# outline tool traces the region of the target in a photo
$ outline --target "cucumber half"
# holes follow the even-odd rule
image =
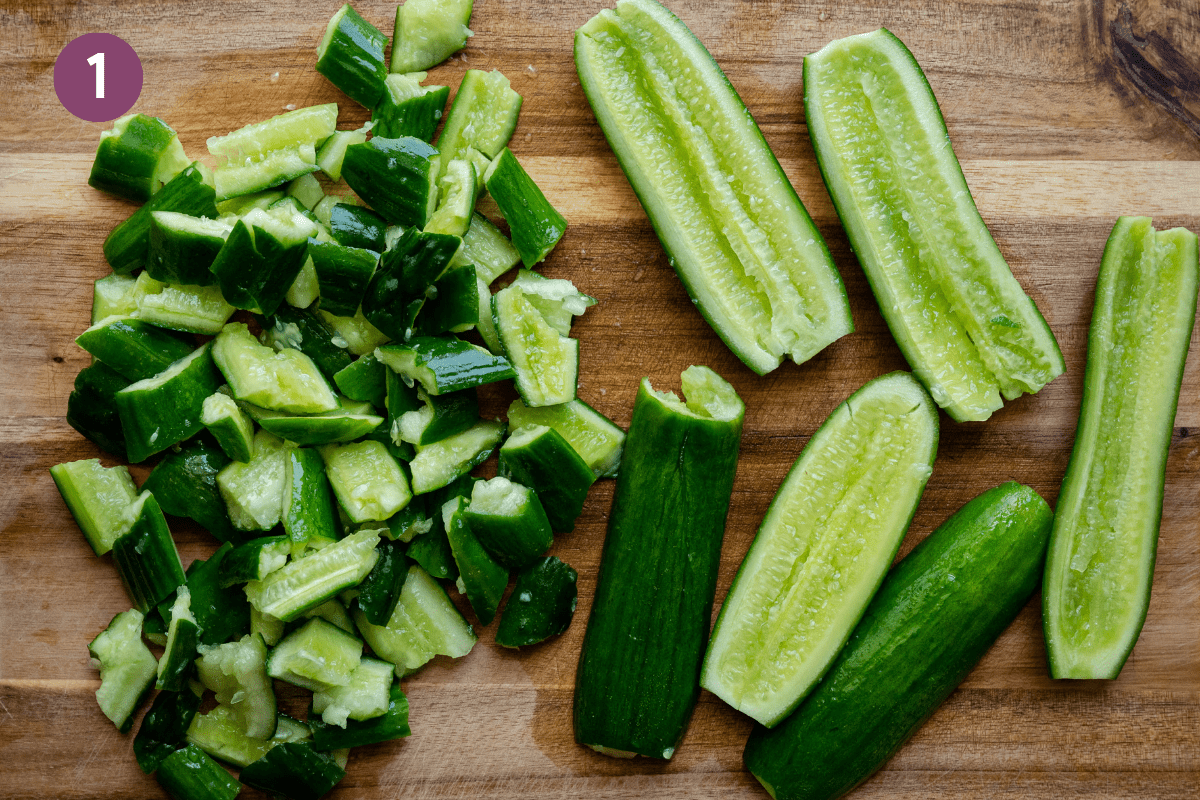
[[[935,405],[923,387],[908,373],[898,372],[872,380],[839,406],[810,440],[777,493],[723,605],[704,662],[700,685],[769,728],[789,714],[819,679],[844,644],[894,558],[932,470],[938,439],[938,417]]]
[[[1198,270],[1197,236],[1183,229],[1156,231],[1146,217],[1122,217],[1116,222],[1103,255],[1089,337],[1083,397],[1073,452],[1058,500],[1045,576],[1043,619],[1052,678],[1116,679],[1138,638],[1148,609],[1162,507],[1165,465],[1171,441],[1173,421],[1197,305]]]
[[[649,217],[673,267],[702,314],[734,353],[759,375],[776,369],[785,355],[800,364],[853,329],[846,293],[826,246],[743,103],[707,50],[675,16],[653,0],[621,0],[615,10],[604,10],[575,33],[575,59],[582,87],[603,131]]]
[[[935,401],[957,421],[986,420],[1006,400],[1037,391],[1065,370],[1061,352],[1045,320],[1014,278],[976,208],[950,143],[942,115],[924,74],[908,49],[890,31],[884,29],[835,41],[804,60],[805,112],[820,171],[890,329],[917,377],[928,387]]]

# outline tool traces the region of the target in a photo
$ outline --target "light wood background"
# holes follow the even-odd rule
[[[802,116],[801,58],[834,38],[887,26],[908,44],[928,73],[978,205],[1018,279],[1038,303],[1063,348],[1068,370],[1038,395],[1013,402],[984,425],[943,422],[939,457],[903,552],[977,493],[1009,478],[1028,483],[1053,503],[1073,441],[1096,270],[1108,231],[1119,214],[1151,214],[1158,225],[1200,228],[1200,2],[1190,0],[1009,2],[862,0],[841,3],[675,0],[669,4],[709,47],[747,103],[825,236],[849,291],[857,330],[807,363],[757,378],[728,352],[688,302],[583,99],[571,58],[572,33],[604,3],[477,0],[469,47],[430,76],[454,87],[467,67],[500,68],[526,100],[512,148],[571,225],[543,272],[571,280],[601,301],[574,328],[583,345],[580,396],[625,426],[639,377],[670,387],[689,363],[708,364],[731,381],[747,403],[746,425],[716,598],[722,599],[777,486],[809,437],[836,404],[870,378],[905,365],[879,314],[818,175]],[[61,108],[52,90],[53,59],[72,37],[95,30],[118,34],[135,47],[145,66],[145,84],[136,110],[166,118],[193,157],[204,153],[204,139],[300,105],[342,102],[342,127],[357,127],[368,115],[313,70],[315,45],[338,2],[41,3],[9,1],[0,5],[0,397],[0,798],[160,797],[163,791],[133,763],[130,736],[119,735],[96,707],[85,645],[128,602],[108,558],[94,558],[66,511],[46,471],[54,463],[98,455],[63,419],[74,376],[90,359],[72,340],[88,323],[92,282],[107,273],[100,241],[133,208],[85,185],[100,125],[78,121]],[[1200,789],[1200,353],[1193,352],[1185,374],[1168,467],[1161,539],[1149,615],[1139,643],[1118,681],[1059,683],[1048,680],[1036,598],[940,711],[856,797],[1196,798]],[[595,487],[575,533],[560,536],[553,551],[580,570],[580,600],[575,625],[560,639],[518,654],[496,647],[489,626],[468,658],[440,661],[405,682],[412,706],[412,738],[356,750],[335,797],[718,798],[766,796],[740,764],[749,722],[705,692],[683,745],[671,763],[609,760],[573,743],[570,714],[574,672],[594,585],[613,483]],[[209,536],[181,520],[173,525],[185,563],[214,549]],[[355,7],[389,34],[394,4],[358,1]],[[492,389],[486,405],[498,410],[511,395]]]

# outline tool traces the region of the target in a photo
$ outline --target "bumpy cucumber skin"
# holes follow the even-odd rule
[[[387,37],[347,4],[330,19],[326,33],[325,51],[319,54],[315,68],[348,96],[368,109],[374,107],[384,92],[384,80],[387,74],[384,51],[387,45]]]
[[[153,773],[164,759],[186,744],[186,732],[198,710],[201,698],[188,688],[178,692],[159,692],[142,722],[133,743],[134,753],[140,767],[145,774]]]
[[[257,761],[246,766],[239,776],[243,783],[273,796],[280,796],[304,800],[316,800],[331,790],[345,775],[345,771],[335,763],[330,755],[317,751],[309,741],[294,741],[280,744],[271,749]]]
[[[128,274],[144,265],[148,249],[152,211],[172,211],[211,218],[218,216],[211,178],[203,165],[195,162],[160,189],[142,206],[108,235],[103,244],[104,257],[117,274]]]
[[[545,557],[535,562],[517,576],[513,590],[502,612],[495,642],[501,646],[515,648],[539,643],[552,636],[563,633],[570,625],[577,603],[577,571],[555,557]]]
[[[922,725],[961,682],[1030,599],[1039,584],[1053,513],[1031,488],[1010,482],[992,489],[970,501],[891,570],[829,672],[794,714],[772,730],[756,726],[745,749],[744,764],[777,800],[816,800],[836,798],[856,787],[881,767]]]
[[[1086,503],[1102,504],[1111,490],[1126,492],[1130,483],[1129,472],[1122,473],[1118,487],[1091,484],[1088,473],[1097,439],[1119,426],[1136,424],[1104,397],[1104,378],[1113,365],[1115,315],[1129,312],[1129,298],[1118,295],[1121,251],[1132,244],[1128,240],[1133,226],[1151,224],[1148,218],[1120,217],[1112,230],[1102,260],[1088,342],[1083,394],[1075,442],[1059,496],[1044,577],[1043,622],[1051,678],[1116,679],[1137,642],[1148,611],[1161,519],[1166,467],[1181,383],[1196,313],[1200,267],[1195,234],[1187,234],[1185,268],[1180,280],[1182,292],[1167,301],[1177,303],[1173,309],[1156,302],[1153,313],[1158,318],[1172,313],[1176,322],[1172,353],[1154,353],[1157,360],[1172,355],[1174,364],[1158,373],[1148,389],[1157,403],[1157,424],[1138,426],[1134,449],[1144,457],[1124,466],[1141,467],[1133,477],[1148,488],[1154,500],[1149,516],[1140,520],[1141,535],[1146,538],[1143,563],[1123,565],[1122,572],[1140,574],[1139,598],[1127,621],[1125,639],[1100,662],[1084,660],[1056,630],[1056,618],[1067,615],[1061,596],[1070,574],[1073,547],[1077,545],[1067,528]],[[1144,321],[1144,328],[1150,333],[1156,320]]]
[[[602,555],[595,597],[578,667],[574,703],[574,734],[577,742],[669,760],[682,738],[699,694],[698,678],[709,627],[725,521],[734,478],[744,413],[728,420],[698,418],[666,406],[643,379],[637,395]]]
[[[216,483],[216,474],[231,461],[209,437],[202,435],[183,445],[179,450],[167,453],[146,479],[142,489],[152,492],[165,513],[193,519],[204,527],[221,542],[239,539],[240,535],[233,526]]]
[[[804,101],[810,139],[817,154],[816,160],[825,186],[841,219],[842,214],[827,161],[821,154],[818,131],[820,114],[810,93],[806,91]],[[1046,320],[1031,298],[1028,299],[1033,322],[1039,325],[1052,352],[1048,354],[1052,364],[1051,381],[1065,370],[1065,364],[1060,348]],[[879,32],[894,41],[911,62],[925,90],[931,99],[933,110],[943,131],[947,131],[945,120],[928,80],[915,57],[901,40],[885,28],[880,28]],[[897,343],[914,372],[933,393],[931,371],[912,345],[896,336]],[[955,421],[983,421],[1000,408],[999,403],[991,408],[963,408],[949,401],[939,403]],[[844,224],[852,249],[861,266],[868,263],[869,243],[853,224]],[[965,187],[967,182],[946,133],[946,151]],[[872,271],[863,267],[874,297],[881,298],[885,296]],[[892,324],[893,310],[881,301],[880,309],[891,330],[895,330],[900,323]],[[803,80],[806,87],[811,86],[810,77],[811,56],[806,56],[803,65]],[[978,209],[968,188],[967,199],[978,217]],[[1003,263],[996,241],[991,239],[993,248]],[[1013,400],[1019,392],[1005,399]],[[980,224],[986,228],[980,216]]]
[[[379,137],[362,144],[355,144],[347,147],[342,167],[342,175],[347,184],[381,216],[391,224],[407,225],[423,227],[433,209],[430,202],[431,194],[435,195],[441,157],[432,145],[414,137],[403,137],[388,139]]]
[[[194,800],[234,800],[243,786],[231,776],[206,753],[195,745],[189,744],[161,761],[155,777],[172,797]]]
[[[586,65],[584,28],[575,32],[574,57],[581,85],[609,146],[617,157],[635,193],[650,219],[669,261],[699,312],[730,350],[749,368],[761,376],[779,367],[784,355],[776,356],[762,348],[743,332],[722,323],[723,311],[709,307],[698,290],[699,283],[687,275],[688,252],[671,244],[671,221],[665,217],[661,223],[651,209],[656,207],[654,186],[631,168],[634,162],[631,147],[625,147],[614,125],[612,131],[605,123],[606,114],[600,111],[600,88],[593,89],[591,71]],[[827,282],[822,299],[829,304],[830,317],[824,325],[826,344],[819,349],[854,331],[849,302],[844,285],[825,242],[761,132],[751,118],[754,135],[766,168],[777,176],[783,201],[794,205],[800,225],[819,247],[822,263],[809,265],[809,271],[822,271]],[[749,119],[749,113],[737,92],[701,41],[672,13],[651,0],[638,0],[639,9],[655,14],[654,9],[679,25],[681,37],[694,42]]]
[[[906,516],[897,522],[892,534],[894,543],[880,560],[879,572],[856,615],[839,637],[838,645],[828,652],[828,659],[811,681],[793,697],[767,715],[764,708],[738,708],[768,727],[772,727],[792,712],[829,669],[865,611],[870,598],[875,595],[909,528],[932,469],[939,440],[939,419],[936,405],[926,391],[908,372],[894,372],[872,380],[858,390],[835,410],[812,437],[782,483],[769,508],[754,542],[735,576],[713,629],[701,676],[702,686],[728,702],[720,684],[720,675],[709,675],[710,667],[717,670],[710,659],[719,660],[720,634],[727,612],[737,600],[739,585],[752,560],[759,538],[775,520],[776,506],[785,504],[795,493],[794,480],[802,486],[812,462],[806,458],[810,447],[830,446],[839,429],[845,430],[845,414],[853,416],[853,407],[888,399],[879,395],[881,391],[904,397],[911,395],[917,404],[912,411],[923,418],[928,436],[923,452],[914,455],[912,466],[923,465],[928,467],[908,498],[891,496],[892,505],[909,502]],[[778,690],[776,696],[783,699],[786,693]]]

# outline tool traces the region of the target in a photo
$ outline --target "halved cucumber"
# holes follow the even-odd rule
[[[942,115],[927,81],[909,50],[885,29],[838,40],[804,59],[805,115],[822,175],[889,327],[918,378],[928,387],[935,401],[958,421],[987,419],[1007,399],[1036,392],[1065,369],[1058,345],[1036,306],[1014,278],[980,216],[950,144]]]
[[[1198,262],[1196,235],[1181,228],[1157,232],[1147,217],[1121,217],[1110,235],[1101,265],[1089,335],[1084,390],[1074,448],[1058,500],[1045,575],[1042,612],[1052,678],[1116,679],[1138,638],[1149,603],[1163,499],[1165,466],[1172,439],[1172,426],[1197,306]]]
[[[809,441],[777,493],[724,602],[705,657],[700,685],[769,728],[787,716],[822,676],[850,634],[894,558],[931,473],[938,440],[937,408],[922,386],[908,373],[898,372],[872,380],[838,407]]]
[[[616,156],[648,214],[674,268],[702,314],[734,353],[759,375],[775,369],[786,355],[800,364],[853,329],[846,293],[824,242],[742,102],[706,49],[676,17],[653,0],[620,0],[615,11],[604,10],[575,33],[575,60],[583,89]]]

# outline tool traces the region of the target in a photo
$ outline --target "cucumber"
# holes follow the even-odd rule
[[[390,408],[389,413],[395,421],[392,437],[419,446],[425,446],[465,431],[474,425],[480,418],[479,411],[478,393],[476,389],[468,389],[431,397],[421,388],[417,388],[418,408],[397,414]],[[397,375],[395,381],[403,387],[402,381]]]
[[[245,635],[240,640],[227,642],[207,649],[197,661],[198,674],[202,685],[215,693],[218,704],[233,705],[237,719],[248,737],[256,739],[268,739],[276,733],[277,721],[276,700],[272,682],[266,671],[267,648],[259,635]]]
[[[466,70],[436,145],[446,163],[452,160],[468,158],[467,151],[472,148],[480,152],[489,159],[497,156],[510,140],[517,124],[522,97],[511,88],[509,80],[498,71]]]
[[[286,622],[296,619],[303,613],[323,603],[341,591],[358,583],[371,571],[379,554],[375,549],[380,537],[380,530],[360,530],[299,560],[295,560],[268,575],[263,581],[251,581],[246,586],[246,594],[251,604],[261,612]]]
[[[221,165],[232,162],[243,163],[248,159],[255,161],[276,150],[299,147],[303,145],[315,146],[335,133],[338,111],[336,102],[292,110],[261,122],[251,124],[225,135],[210,137],[206,143],[209,151]]]
[[[374,658],[363,656],[345,684],[315,691],[313,698],[313,709],[325,724],[346,728],[349,720],[367,720],[384,715],[388,711],[390,690],[394,680],[394,665]],[[317,736],[316,746],[321,749],[324,730],[323,726]]]
[[[385,521],[406,505],[413,495],[403,471],[384,445],[377,441],[367,440],[343,445],[327,445],[320,448],[329,482],[342,507],[353,522],[357,523]]]
[[[75,339],[76,343],[98,360],[131,382],[154,377],[194,351],[196,347],[184,337],[132,317],[117,316],[104,319],[88,328]]]
[[[480,420],[467,430],[418,449],[410,463],[413,494],[420,495],[446,486],[487,459],[503,438],[505,427],[499,420]]]
[[[283,148],[266,153],[257,160],[248,160],[244,163],[232,162],[217,167],[213,172],[216,202],[223,202],[230,199],[260,192],[284,184],[318,170],[315,147],[309,143],[297,146]]]
[[[400,543],[393,541],[381,541],[378,546],[379,557],[371,571],[358,588],[357,604],[371,623],[385,626],[393,611],[407,577],[411,563],[405,554],[405,550]]]
[[[196,559],[189,566],[186,573],[187,588],[191,598],[190,609],[201,629],[200,644],[209,647],[238,639],[248,632],[251,626],[251,608],[241,587],[222,587],[220,578],[224,561],[233,548],[232,542],[225,542],[209,559]]]
[[[361,356],[371,353],[378,347],[388,342],[390,337],[376,328],[366,319],[361,308],[353,317],[343,317],[329,314],[318,309],[317,313],[321,320],[335,332],[334,342],[338,347],[344,346],[353,356]]]
[[[1180,228],[1157,232],[1147,217],[1120,217],[1112,230],[1102,260],[1088,342],[1084,391],[1074,447],[1058,500],[1045,576],[1042,615],[1052,678],[1116,679],[1139,637],[1149,604],[1163,500],[1165,467],[1172,440],[1172,428],[1197,305],[1198,263],[1196,235]]]
[[[400,232],[381,255],[379,265],[369,283],[362,301],[362,313],[375,327],[395,340],[406,340],[412,335],[414,322],[430,293],[430,288],[443,275],[457,251],[461,248],[461,239],[457,236],[423,232],[414,227]]]
[[[927,386],[936,402],[958,421],[986,419],[1003,404],[1025,392],[1035,393],[1065,370],[1061,352],[1045,320],[1014,278],[976,208],[950,143],[942,115],[924,74],[909,50],[891,33],[882,29],[834,41],[804,61],[805,113],[821,173],[888,325],[917,377]]]
[[[133,714],[151,688],[157,669],[156,659],[142,641],[143,615],[136,608],[116,615],[110,623],[88,646],[93,665],[100,670],[101,684],[95,695],[102,711],[123,734],[132,727]]]
[[[338,343],[338,335],[315,311],[283,305],[276,310],[275,314],[265,319],[262,324],[265,342],[278,350],[289,348],[296,349],[308,355],[327,380],[334,381],[336,374],[354,362],[343,341]]]
[[[202,406],[201,421],[216,440],[229,459],[242,462],[249,462],[253,451],[253,424],[249,417],[239,408],[233,398],[218,391],[206,398]]]
[[[551,523],[536,493],[531,489],[501,476],[478,482],[472,486],[469,504],[464,511],[466,521],[472,533],[495,560],[506,570],[515,571],[531,566],[553,543]]]
[[[794,714],[773,729],[755,727],[744,752],[745,765],[776,800],[835,798],[851,790],[880,768],[950,695],[1029,600],[1039,583],[1052,515],[1046,503],[1029,487],[1008,483],[989,490],[964,506],[891,570],[829,672]]]
[[[465,235],[470,225],[479,192],[479,187],[475,165],[466,160],[454,160],[447,163],[439,180],[439,201],[436,210],[430,217],[424,228],[426,232],[442,233],[461,237]]]
[[[114,122],[112,129],[102,132],[88,182],[92,187],[135,202],[146,202],[165,184],[188,166],[189,162],[174,130],[161,119],[136,113],[121,117]]]
[[[185,680],[190,677],[193,671],[200,635],[200,629],[190,609],[191,598],[189,589],[185,585],[177,588],[175,600],[170,609],[170,619],[164,652],[158,661],[156,689],[175,692],[185,689]]]
[[[405,0],[396,11],[391,57],[391,72],[396,73],[408,73],[428,69],[440,63],[465,45],[467,38],[473,35],[468,27],[474,0]]]
[[[413,337],[404,344],[388,344],[376,349],[375,357],[409,381],[417,381],[429,395],[435,396],[473,388],[482,385],[512,378],[516,375],[512,365],[504,356],[495,356],[482,348],[451,336],[438,337]]]
[[[116,274],[128,274],[144,265],[147,254],[152,213],[156,211],[175,211],[198,217],[216,218],[218,214],[216,206],[212,175],[203,164],[195,162],[174,177],[126,220],[115,228],[106,238],[102,246],[105,258]]]
[[[549,201],[506,146],[492,161],[484,178],[486,188],[509,225],[513,244],[519,253],[525,267],[530,268],[545,259],[565,233],[567,222]]]
[[[367,139],[367,134],[370,128],[366,126],[356,130],[338,130],[317,149],[317,163],[319,168],[331,180],[336,182],[341,180],[341,172],[346,149],[350,145],[364,143]],[[321,200],[313,210],[316,215],[323,223],[328,224],[328,220],[322,217],[321,207],[326,203],[337,203],[341,198],[327,196]]]
[[[151,217],[146,264],[146,272],[157,280],[167,283],[209,285],[216,280],[209,270],[233,226],[223,221],[196,217],[172,211],[153,211]]]
[[[241,791],[242,785],[217,764],[208,754],[198,747],[189,744],[162,760],[156,773],[156,779],[170,795],[178,800],[234,800]]]
[[[260,758],[270,749],[283,742],[311,739],[311,734],[307,726],[283,714],[277,714],[275,735],[268,739],[252,738],[246,735],[244,726],[231,706],[219,705],[207,713],[195,715],[188,726],[186,734],[187,741],[199,747],[211,755],[238,767],[244,767]]]
[[[769,728],[788,715],[824,673],[845,642],[894,559],[932,471],[938,440],[938,411],[925,389],[908,373],[896,372],[870,381],[839,406],[811,438],[778,491],[725,600],[711,637],[700,685]]]
[[[124,459],[126,455],[124,435],[115,401],[115,394],[132,382],[103,363],[97,361],[79,372],[74,382],[74,388],[68,398],[66,420],[70,426],[103,450]]]
[[[190,333],[210,335],[217,334],[236,309],[225,301],[218,286],[169,285],[153,278],[146,271],[137,278],[132,298],[136,304],[136,317],[163,328]]]
[[[365,143],[347,146],[342,166],[342,178],[370,207],[391,224],[423,227],[437,206],[437,180],[443,158],[431,144],[415,137],[405,136],[396,138],[373,138]]]
[[[502,612],[496,635],[496,643],[502,646],[513,648],[539,643],[552,636],[562,634],[569,626],[577,605],[577,571],[555,557],[546,557],[536,561],[517,575],[513,590]]]
[[[314,242],[309,243],[308,256],[312,261],[317,277],[322,308],[332,315],[353,316],[358,310],[378,260],[378,253],[369,250],[346,247],[335,242]]]
[[[353,441],[369,434],[383,423],[383,417],[375,415],[369,403],[343,400],[341,409],[307,416],[290,415],[258,408],[251,413],[264,430],[297,445],[320,445]]]
[[[119,575],[136,609],[145,614],[169,597],[177,588],[185,583],[185,575],[175,543],[171,536],[166,520],[158,503],[150,492],[144,490],[125,511],[127,530],[114,540],[111,552]]]
[[[153,773],[165,758],[187,744],[186,733],[197,713],[201,700],[200,696],[189,688],[176,692],[159,692],[141,723],[133,744],[134,753],[140,768],[147,774]]]
[[[166,453],[143,483],[142,489],[153,493],[165,514],[193,519],[222,542],[240,538],[238,531],[233,526],[218,486],[217,475],[231,461],[208,437],[201,435]]]
[[[321,618],[315,617],[291,633],[272,649],[267,660],[267,672],[272,677],[316,692],[350,684],[352,673],[358,668],[362,655],[363,645],[360,640]]]
[[[609,754],[639,754],[662,759],[671,758],[683,736],[699,693],[698,677],[708,631],[726,515],[731,494],[745,406],[730,385],[706,367],[691,366],[681,374],[686,403],[671,393],[655,392],[646,378],[639,386],[599,570],[596,592],[576,676],[574,718],[575,740]]]
[[[553,530],[560,532],[570,532],[582,510],[589,488],[596,479],[595,474],[566,440],[554,429],[539,424],[516,429],[500,449],[498,470],[501,475],[512,478],[535,491]]]
[[[575,33],[575,60],[582,88],[610,145],[643,205],[672,264],[699,311],[731,350],[758,374],[777,368],[785,355],[800,364],[853,329],[846,292],[826,246],[744,105],[706,49],[676,17],[653,0],[620,0],[615,11],[604,10]]]
[[[204,428],[201,419],[204,402],[220,386],[220,377],[213,362],[210,345],[206,344],[157,375],[133,383],[116,393],[115,399],[125,437],[127,456],[130,462],[137,463],[190,437]]]
[[[295,800],[317,800],[333,789],[345,775],[344,769],[328,754],[316,751],[308,741],[293,741],[279,744],[269,750],[258,760],[246,766],[238,777],[247,785],[271,796],[291,798]]]
[[[512,363],[517,391],[526,405],[532,407],[559,405],[575,399],[579,373],[579,341],[563,334],[553,326],[527,297],[521,287],[514,283],[492,296],[492,315],[499,342],[507,359]]]
[[[508,572],[491,557],[472,532],[466,513],[469,502],[461,497],[453,497],[442,506],[443,522],[459,574],[459,588],[467,597],[481,625],[487,626],[495,618],[500,602],[508,583]]]
[[[369,209],[337,202],[330,210],[328,226],[335,241],[344,246],[363,249],[381,253],[385,250],[386,222],[378,215]]]
[[[295,414],[314,414],[338,409],[338,401],[322,374],[311,358],[299,350],[287,349],[276,351],[259,343],[244,323],[230,323],[224,327],[213,342],[212,351],[214,361],[228,382],[235,398],[271,410]]]
[[[283,440],[264,430],[255,433],[251,459],[247,462],[233,461],[221,469],[216,478],[218,488],[226,504],[231,522],[237,530],[249,531],[270,530],[281,521],[287,448]]]
[[[401,74],[394,72],[384,80],[384,90],[378,103],[372,112],[372,135],[387,138],[397,138],[401,136],[410,136],[432,143],[438,123],[442,117],[449,95],[449,86],[422,86],[419,82],[425,78],[424,72]]]
[[[624,446],[625,432],[617,425],[582,400],[576,399],[560,405],[529,408],[519,398],[511,404],[507,411],[510,426],[514,429],[531,425],[544,425],[552,428],[565,438],[593,471],[597,478],[616,477]]]
[[[218,579],[221,587],[229,587],[251,580],[261,580],[274,571],[285,565],[290,551],[290,543],[287,536],[268,536],[255,539],[239,545],[225,555],[220,565]]]
[[[92,326],[109,316],[131,316],[137,311],[137,304],[134,298],[135,279],[129,276],[113,273],[94,282],[93,302],[91,317]]]
[[[388,37],[357,13],[349,4],[344,4],[331,18],[317,50],[316,70],[353,100],[368,108],[373,108],[383,94],[384,80],[387,75],[384,53]]]
[[[325,196],[324,190],[321,184],[313,174],[306,174],[288,184],[286,196],[296,198],[307,211],[312,211]],[[320,162],[319,151],[318,151],[318,166]]]
[[[477,276],[487,284],[491,284],[498,277],[520,263],[520,254],[508,238],[493,224],[481,214],[474,212],[466,232],[462,238],[464,245],[451,264],[473,264],[476,268]]]
[[[267,210],[253,209],[236,222],[211,267],[225,300],[239,308],[272,315],[283,302],[306,264],[307,239],[319,235],[318,225],[293,208],[286,206],[273,206]]]
[[[309,717],[313,732],[313,747],[318,750],[327,751],[378,743],[405,737],[411,733],[408,723],[409,705],[398,681],[390,681],[393,667],[390,663],[364,658],[360,666],[369,665],[368,669],[374,671],[378,665],[387,667],[390,685],[384,689],[385,708],[382,714],[360,720],[352,716],[340,726],[330,723],[325,719],[316,719],[310,711]],[[348,705],[326,705],[323,716],[336,707],[338,718]],[[314,695],[313,711],[317,711],[318,695]],[[335,690],[331,695],[341,694]]]
[[[342,393],[352,400],[369,403],[376,408],[386,408],[387,367],[377,360],[372,353],[367,353],[334,375],[334,382]]]
[[[52,478],[68,508],[96,555],[99,556],[111,551],[113,542],[127,530],[126,511],[135,500],[138,493],[127,467],[122,465],[104,469],[98,458],[58,464],[50,468]]]

